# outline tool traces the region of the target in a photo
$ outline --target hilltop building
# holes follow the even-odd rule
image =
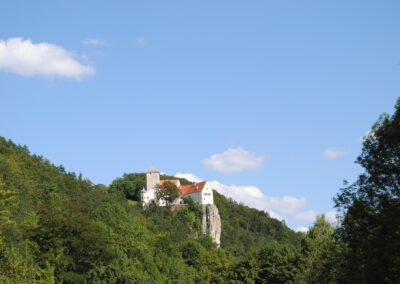
[[[212,189],[210,185],[207,181],[203,181],[198,183],[187,185],[181,185],[179,179],[167,180],[160,180],[160,174],[158,170],[153,166],[151,166],[146,175],[146,188],[143,188],[141,194],[141,198],[143,206],[153,203],[157,204],[159,206],[166,206],[165,200],[157,200],[156,194],[156,190],[157,186],[161,186],[167,182],[173,183],[178,189],[179,193],[179,197],[172,203],[174,205],[183,204],[183,197],[189,197],[193,199],[193,200],[203,205],[214,204],[213,197],[213,193]]]
[[[210,185],[206,180],[198,183],[187,185],[181,185],[180,180],[179,179],[165,180],[160,180],[160,173],[153,165],[148,171],[146,175],[146,187],[141,192],[141,199],[143,206],[147,206],[153,203],[159,206],[166,206],[165,200],[157,200],[156,193],[157,187],[162,185],[167,182],[173,183],[178,188],[179,194],[178,199],[177,197],[171,205],[178,205],[183,204],[183,197],[190,197],[195,201],[202,205],[203,210],[202,221],[202,233],[210,236],[217,246],[220,247],[221,225],[221,221],[218,209],[216,205],[214,205],[213,195],[213,191]]]

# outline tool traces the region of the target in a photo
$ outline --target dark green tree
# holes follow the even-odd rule
[[[116,192],[122,192],[125,196],[128,199],[136,201],[140,201],[140,193],[142,189],[146,186],[146,181],[145,174],[141,173],[133,173],[129,174],[125,174],[120,178],[115,179],[110,186],[110,190]]]
[[[259,267],[259,263],[255,255],[251,253],[251,255],[244,257],[239,260],[237,264],[233,265],[232,269],[230,269],[229,273],[230,283],[255,283],[256,278],[257,279],[260,268]]]
[[[263,247],[257,255],[258,265],[258,269],[259,269],[256,283],[299,283],[301,261],[299,252],[292,245],[286,244],[282,244],[275,242],[271,242],[271,243]]]
[[[335,198],[336,207],[343,211],[344,216],[341,226],[338,231],[338,235],[345,245],[341,281],[345,283],[398,283],[400,276],[400,98],[397,102],[395,112],[392,116],[382,115],[372,128],[369,135],[365,137],[361,154],[355,161],[363,167],[364,171],[353,184],[347,184]]]
[[[167,206],[169,206],[179,195],[179,191],[177,187],[172,183],[168,181],[166,182],[165,182],[161,185],[157,186],[156,191],[156,196],[158,200],[163,200],[165,201]]]

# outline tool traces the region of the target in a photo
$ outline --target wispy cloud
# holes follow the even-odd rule
[[[83,41],[83,42],[84,45],[89,46],[102,46],[106,45],[106,41],[101,39],[95,38],[88,38]]]
[[[329,160],[335,160],[345,155],[345,151],[341,149],[329,148],[328,148],[324,150],[322,154],[323,158]]]
[[[338,223],[338,213],[335,211],[330,211],[325,213],[326,220],[331,223],[336,224]]]
[[[211,169],[219,172],[226,173],[240,172],[245,171],[254,170],[263,166],[265,159],[263,156],[256,156],[240,147],[238,148],[228,148],[224,153],[215,154],[210,157],[205,159],[203,162],[205,166]]]
[[[140,36],[136,38],[136,43],[141,46],[145,46],[147,45],[147,41],[146,40],[143,36]]]
[[[267,212],[268,212],[271,217],[283,221],[304,224],[312,224],[312,223],[320,213],[313,210],[306,210],[305,208],[308,204],[306,197],[297,197],[285,195],[283,196],[266,196],[259,187],[253,186],[227,185],[218,181],[209,181],[212,188],[225,196],[245,205]],[[202,180],[202,179],[192,173],[178,173],[174,176],[188,179],[189,181],[198,182]],[[324,214],[329,222],[336,223],[336,211],[330,211]],[[308,231],[307,227],[303,226],[297,229],[303,231]]]
[[[296,232],[300,232],[307,233],[309,229],[310,228],[302,226],[295,229]]]
[[[252,207],[265,211],[269,212],[273,212],[276,214],[288,214],[294,217],[296,215],[301,213],[301,209],[307,204],[307,200],[303,197],[283,196],[266,196],[261,190],[261,189],[255,186],[248,186],[228,185],[221,183],[217,181],[211,181],[210,183],[214,189],[215,189],[220,193],[237,201]]]
[[[6,40],[0,40],[0,70],[9,72],[24,76],[34,76],[57,77],[61,77],[80,80],[95,73],[95,69],[92,67],[81,63],[76,59],[72,53],[57,45],[44,42],[36,44],[32,43],[30,39],[15,38],[11,38]]]
[[[250,185],[245,186],[237,185],[230,185],[224,184],[218,181],[209,181],[212,188],[225,196],[245,205],[267,212],[273,218],[294,224],[312,224],[320,213],[310,209],[304,209],[308,204],[306,197],[296,197],[287,195],[281,196],[268,196],[264,194],[260,188]],[[185,178],[190,181],[195,182],[204,180],[192,173],[177,173],[175,177]],[[326,220],[333,224],[337,224],[337,212],[333,211],[324,213]],[[307,232],[309,227],[302,226],[294,230],[296,231]]]
[[[302,213],[301,209],[307,204],[307,200],[303,197],[297,198],[298,197],[286,196],[274,197],[266,196],[257,186],[248,186],[228,185],[215,181],[209,181],[212,188],[227,197],[251,207],[268,212],[270,216],[279,220],[285,220],[284,214],[294,218],[297,215]],[[202,179],[191,173],[178,173],[174,176],[185,178],[193,182],[201,181]]]
[[[295,215],[294,216],[296,220],[303,221],[307,221],[311,222],[315,220],[318,215],[318,213],[312,210],[305,210],[307,211],[299,212]]]
[[[193,182],[197,182],[195,183],[202,181],[200,178],[191,173],[182,173],[178,172],[175,176],[179,178],[183,178],[188,179],[186,180]]]
[[[276,219],[280,221],[284,221],[286,222],[285,218],[279,214],[271,210],[269,210],[267,211],[270,217]]]

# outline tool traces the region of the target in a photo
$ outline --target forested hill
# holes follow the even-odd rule
[[[30,154],[28,149],[0,137],[0,283],[39,283],[46,282],[67,283],[133,283],[142,282],[147,283],[175,281],[194,282],[222,282],[240,277],[231,273],[233,267],[246,257],[246,252],[255,251],[272,240],[276,240],[289,245],[298,243],[296,234],[278,221],[270,218],[264,213],[235,203],[216,193],[215,198],[221,214],[223,228],[221,249],[216,248],[211,239],[201,234],[201,209],[195,203],[175,212],[164,208],[154,208],[144,211],[138,202],[131,201],[115,186],[94,185],[89,181],[73,173],[66,172],[62,166],[56,167],[42,157]]]
[[[222,222],[221,242],[226,250],[238,256],[243,255],[251,250],[255,250],[272,241],[278,241],[284,243],[289,243],[299,247],[299,235],[291,230],[279,220],[269,217],[268,213],[242,205],[214,191],[214,203],[218,206]]]
[[[297,246],[299,245],[299,238],[297,234],[291,230],[284,224],[276,219],[270,217],[267,213],[238,203],[214,191],[214,202],[217,206],[222,220],[221,243],[223,248],[235,255],[242,255],[265,244],[275,240],[282,242],[287,242]],[[113,181],[110,187],[111,191],[121,192],[129,199],[133,201],[140,201],[140,192],[146,183],[146,173],[128,173]],[[161,180],[166,179],[176,179],[176,177],[165,175],[161,175]],[[190,184],[188,180],[180,178],[181,184]]]

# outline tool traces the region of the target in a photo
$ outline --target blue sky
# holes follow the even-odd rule
[[[167,174],[189,174],[214,182],[220,191],[240,201],[286,219],[287,224],[294,229],[310,225],[318,212],[332,214],[334,197],[345,178],[353,182],[361,169],[353,162],[361,150],[361,139],[382,112],[392,113],[395,102],[400,93],[400,2],[394,1],[73,1],[3,1],[0,7],[0,135],[29,147],[33,153],[42,155],[56,164],[62,164],[70,171],[81,172],[94,182],[107,184],[125,172],[144,172],[152,163]]]

